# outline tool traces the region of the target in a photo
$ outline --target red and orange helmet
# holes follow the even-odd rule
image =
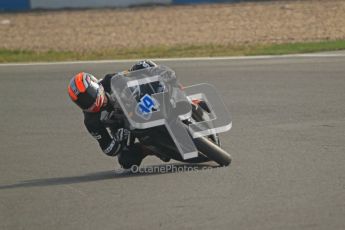
[[[73,102],[74,102],[83,110],[87,112],[96,112],[100,111],[100,110],[103,105],[105,101],[105,94],[103,86],[99,84],[97,79],[92,75],[88,73],[82,72],[74,76],[71,80],[68,87],[68,91],[69,95]]]

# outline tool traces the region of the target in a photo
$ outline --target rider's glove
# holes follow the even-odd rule
[[[124,143],[122,142],[126,142],[130,135],[130,131],[124,128],[119,128],[121,129],[118,129],[114,137],[116,140],[116,141],[120,142]]]
[[[130,132],[129,130],[122,128],[121,128],[116,131],[116,132],[111,135],[113,135],[113,139],[107,148],[103,149],[103,151],[106,155],[111,156],[116,156],[121,150],[123,148],[127,145],[129,145],[129,143],[125,143],[129,140]]]

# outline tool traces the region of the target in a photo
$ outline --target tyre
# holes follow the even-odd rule
[[[217,163],[221,166],[228,166],[231,162],[231,155],[221,148],[221,143],[218,134],[214,134],[206,137],[202,137],[194,139],[194,143],[196,146],[199,152],[200,152],[205,156],[211,160],[216,162]],[[209,119],[208,113],[210,113],[210,109],[209,108],[205,102],[202,101],[198,104],[199,106],[193,109],[192,120],[195,122],[207,120],[209,120]]]
[[[217,163],[221,166],[228,166],[231,162],[232,160],[231,155],[224,150],[222,149],[207,138],[203,137],[198,138],[194,139],[194,142],[198,150],[199,151],[204,155],[211,160],[216,162]]]

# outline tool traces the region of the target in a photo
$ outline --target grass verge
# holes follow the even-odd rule
[[[120,59],[160,58],[179,57],[210,57],[223,56],[274,55],[286,54],[305,53],[327,51],[345,50],[345,40],[338,40],[336,41],[329,41],[300,43],[279,44],[261,45],[243,45],[239,46],[231,45],[183,45],[170,47],[166,46],[145,47],[137,49],[131,48],[124,48],[107,50],[100,52],[95,52],[79,53],[67,51],[50,51],[46,52],[24,51],[0,49],[0,63],[13,62],[38,62],[84,60]]]

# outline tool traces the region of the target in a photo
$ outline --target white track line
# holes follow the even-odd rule
[[[253,56],[244,56],[222,57],[203,57],[181,58],[159,58],[157,59],[153,58],[154,61],[160,62],[191,61],[201,61],[224,60],[243,60],[266,59],[286,58],[305,57],[311,58],[330,57],[345,57],[345,52],[339,53],[325,53],[303,54],[279,55],[275,55]],[[73,61],[65,62],[67,61],[57,62],[51,62],[17,63],[6,63],[0,64],[0,67],[5,66],[27,66],[50,65],[59,65],[82,64],[87,64],[122,63],[132,63],[137,61],[140,59],[128,59],[124,60],[105,60],[83,61]]]

